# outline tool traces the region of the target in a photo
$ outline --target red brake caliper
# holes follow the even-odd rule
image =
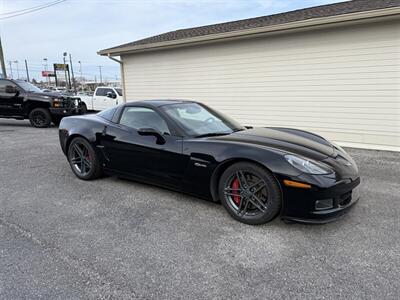
[[[233,198],[234,202],[238,205],[240,205],[240,198],[238,189],[240,188],[240,184],[238,179],[236,176],[232,182],[232,183],[231,187],[233,191],[232,194],[234,194]]]

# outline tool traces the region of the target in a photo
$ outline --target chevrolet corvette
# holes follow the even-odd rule
[[[64,117],[59,127],[59,136],[61,147],[73,172],[79,179],[88,180],[99,178],[104,173],[164,187],[220,203],[234,219],[247,224],[263,224],[279,216],[284,220],[312,223],[323,223],[335,220],[348,211],[359,198],[358,191],[360,180],[356,163],[341,147],[313,133],[297,129],[276,127],[253,127],[245,126],[205,105],[194,101],[168,100],[149,100],[123,104],[92,115]]]

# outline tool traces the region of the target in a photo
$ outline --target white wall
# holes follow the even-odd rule
[[[272,36],[263,38],[152,52],[124,56],[127,101],[161,98],[194,99],[205,103],[228,114],[247,125],[264,126],[279,126],[294,127],[312,131],[345,145],[367,148],[400,150],[400,20],[391,22],[352,26]]]

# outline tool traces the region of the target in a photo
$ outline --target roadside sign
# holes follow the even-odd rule
[[[68,64],[54,64],[54,69],[55,73],[57,71],[69,71],[69,67]]]
[[[66,84],[67,86],[69,81],[69,86],[71,86],[71,81],[70,76],[69,65],[67,64],[63,64],[55,63],[54,65],[53,63],[54,69],[54,75],[56,83],[56,87],[57,86],[62,82],[65,82],[65,86]]]
[[[42,77],[55,77],[55,73],[50,71],[41,71]]]

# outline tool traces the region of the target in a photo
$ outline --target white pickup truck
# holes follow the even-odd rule
[[[82,105],[86,106],[86,109],[89,110],[99,111],[116,106],[117,105],[123,103],[123,96],[121,88],[107,87],[97,87],[93,95],[93,96],[79,94],[76,96],[81,99]]]

